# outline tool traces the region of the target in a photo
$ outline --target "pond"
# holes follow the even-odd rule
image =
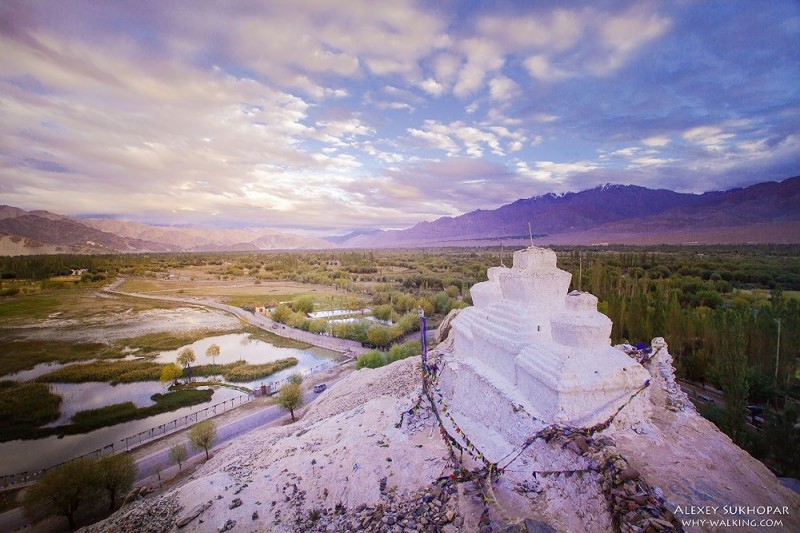
[[[139,433],[194,413],[200,412],[213,405],[242,396],[242,392],[227,388],[217,388],[210,402],[183,408],[144,419],[127,422],[113,426],[98,429],[89,433],[80,435],[69,435],[62,438],[55,436],[34,440],[0,442],[0,475],[37,471],[114,444],[116,449],[124,449],[124,439],[135,436]]]
[[[361,309],[353,310],[339,309],[313,312],[308,314],[309,317],[313,319],[324,318],[329,318],[339,316],[363,314],[371,313],[373,311],[369,308],[363,308]]]
[[[89,434],[0,443],[0,475],[40,469],[104,447],[127,437],[204,409],[210,406],[243,395],[241,391],[219,386],[209,402],[150,417],[96,430]],[[235,384],[253,389],[285,379],[294,372],[307,373],[310,369],[332,364],[339,353],[315,347],[304,349],[280,347],[243,333],[209,337],[174,350],[163,352],[154,360],[165,363],[175,361],[179,352],[187,347],[195,351],[196,364],[208,364],[212,362],[205,354],[211,343],[220,346],[220,354],[214,361],[222,364],[242,360],[252,364],[265,363],[289,357],[297,357],[298,364],[261,380]],[[128,401],[140,407],[146,407],[154,403],[150,398],[153,394],[164,391],[163,385],[156,381],[113,385],[95,382],[72,384],[58,383],[50,385],[53,392],[62,395],[61,416],[53,425],[66,425],[76,412]],[[28,380],[63,366],[59,364],[44,364],[3,379]],[[129,355],[126,359],[136,358]]]
[[[164,363],[175,362],[180,352],[187,347],[193,350],[196,358],[195,365],[212,363],[212,358],[205,355],[209,346],[216,343],[220,348],[220,355],[215,357],[214,361],[218,364],[225,364],[242,360],[252,364],[261,364],[295,356],[298,360],[298,364],[265,378],[248,382],[238,382],[234,384],[252,389],[258,389],[261,385],[283,380],[296,372],[305,373],[311,369],[323,365],[331,363],[339,354],[322,348],[312,347],[306,349],[279,347],[246,334],[237,333],[205,338],[175,350],[162,352],[155,361]],[[218,376],[219,381],[226,381]]]

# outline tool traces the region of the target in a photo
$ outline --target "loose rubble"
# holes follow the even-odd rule
[[[110,517],[98,523],[81,529],[85,533],[164,533],[174,530],[176,521],[181,508],[176,494],[172,493],[165,496],[154,497],[139,501],[118,511]]]

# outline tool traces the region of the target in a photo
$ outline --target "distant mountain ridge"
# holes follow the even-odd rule
[[[379,248],[509,245],[527,243],[529,222],[537,244],[671,244],[694,243],[724,244],[751,243],[800,243],[800,176],[777,182],[767,182],[726,191],[691,194],[631,185],[606,184],[585,191],[543,195],[515,201],[493,210],[478,210],[458,216],[422,222],[404,230],[356,230],[346,235],[317,239],[264,229],[229,229],[164,227],[111,219],[93,218],[78,219],[45,211],[29,211],[0,204],[0,255],[71,253],[117,253],[287,250],[342,248]]]
[[[264,229],[253,230],[161,227],[126,221],[107,219],[77,219],[44,211],[28,211],[3,204],[0,208],[0,255],[15,255],[69,253],[87,254],[96,253],[188,252],[197,251],[252,251],[282,249],[320,249],[334,247],[327,241]]]
[[[518,200],[493,210],[478,210],[455,217],[445,217],[429,222],[421,222],[410,228],[356,236],[341,243],[345,247],[381,247],[471,245],[518,241],[527,238],[529,224],[539,243],[586,244],[599,242],[639,244],[694,242],[800,242],[800,176],[779,182],[765,182],[745,188],[699,194],[679,193],[663,189],[651,189],[634,185],[604,185],[577,193],[550,194]],[[757,231],[748,231],[757,225]]]

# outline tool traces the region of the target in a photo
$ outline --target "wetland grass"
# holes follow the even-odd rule
[[[36,429],[40,426],[57,420],[60,413],[59,408],[62,400],[60,396],[51,393],[47,385],[39,383],[22,383],[7,381],[1,381],[0,386],[0,441],[11,440],[21,434]]]
[[[207,330],[195,330],[179,333],[175,333],[166,331],[162,332],[156,332],[133,337],[119,339],[113,342],[115,345],[123,348],[138,349],[137,355],[144,355],[153,354],[163,351],[175,350],[189,344],[208,337],[239,333],[243,330],[237,328],[231,329]]]
[[[95,359],[107,360],[124,358],[132,349],[137,351],[137,355],[146,357],[154,355],[161,351],[173,350],[207,337],[241,332],[239,329],[215,330],[199,330],[182,333],[160,332],[116,340],[109,344],[98,342],[80,342],[51,339],[42,340],[17,338],[18,332],[11,329],[0,329],[0,342],[4,347],[0,360],[0,376],[26,370],[43,363],[59,363],[64,364]],[[94,379],[83,379],[71,378],[70,382],[97,381]],[[78,368],[71,370],[66,370],[64,375],[71,376],[78,372]],[[126,379],[116,382],[143,381],[148,379]],[[55,378],[40,381],[55,382]],[[87,365],[83,365],[90,371],[94,370]],[[115,370],[123,370],[123,367],[115,367]],[[157,374],[153,379],[158,380]]]
[[[100,428],[147,417],[210,401],[214,391],[209,389],[185,389],[164,394],[156,393],[150,398],[157,403],[149,407],[138,408],[131,402],[125,402],[111,405],[96,409],[92,409],[78,412],[72,418],[72,424],[48,429],[59,430],[55,433],[62,434],[85,433]]]
[[[280,371],[298,364],[298,359],[290,356],[289,358],[281,359],[267,363],[259,364],[249,364],[245,362],[234,362],[222,365],[198,365],[192,367],[192,376],[205,377],[217,375],[223,376],[226,381],[237,383],[249,382],[267,377]]]
[[[105,382],[115,385],[121,383],[128,383],[146,381],[159,381],[162,369],[166,364],[145,360],[127,360],[114,362],[106,361],[97,361],[89,363],[68,365],[38,377],[36,381],[40,383],[70,383]],[[200,365],[192,366],[191,372],[194,377],[221,375],[228,381],[235,382],[248,382],[266,377],[286,368],[297,365],[299,359],[291,357],[263,364],[251,364],[241,361],[234,362],[222,365]]]
[[[113,385],[121,383],[127,383],[143,381],[159,381],[163,364],[145,360],[126,360],[113,362],[105,361],[98,361],[82,364],[74,364],[63,367],[38,377],[36,381],[43,383],[72,383],[95,382],[107,382]]]
[[[19,439],[25,440],[43,438],[55,435],[61,436],[87,433],[100,428],[114,425],[134,420],[147,418],[155,415],[210,401],[214,390],[185,389],[165,394],[155,394],[151,398],[156,404],[138,409],[132,402],[125,402],[79,412],[74,415],[70,424],[53,427],[38,427],[42,424],[58,419],[58,407],[54,419],[51,412],[48,419],[40,418],[43,422],[35,424],[22,425],[13,420],[11,424],[7,424],[5,419],[0,427],[0,442]],[[22,384],[46,387],[41,384]],[[55,396],[60,404],[61,397]]]
[[[95,342],[80,342],[57,340],[28,340],[12,339],[10,330],[0,330],[0,341],[3,345],[3,352],[0,356],[0,375],[10,374],[32,368],[38,364],[47,363],[68,363],[92,359],[120,358],[125,356],[122,351],[103,343]]]

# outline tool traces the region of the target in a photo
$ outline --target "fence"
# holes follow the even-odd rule
[[[223,413],[250,401],[252,397],[248,394],[244,394],[234,398],[226,400],[176,419],[125,438],[64,462],[37,471],[3,475],[1,488],[8,488],[32,483],[48,470],[59,467],[69,462],[86,457],[97,458],[104,456],[131,450],[165,436],[176,432],[198,422]]]
[[[239,396],[189,414],[171,421],[138,433],[64,462],[37,471],[3,475],[0,487],[5,488],[24,485],[34,482],[47,470],[61,466],[71,461],[86,457],[98,458],[104,456],[131,450],[194,424],[230,410],[235,407],[251,401],[251,395],[244,394]],[[331,360],[299,372],[302,375],[311,375],[336,366],[337,361]],[[274,394],[284,385],[288,383],[289,377],[264,384],[268,395]]]

